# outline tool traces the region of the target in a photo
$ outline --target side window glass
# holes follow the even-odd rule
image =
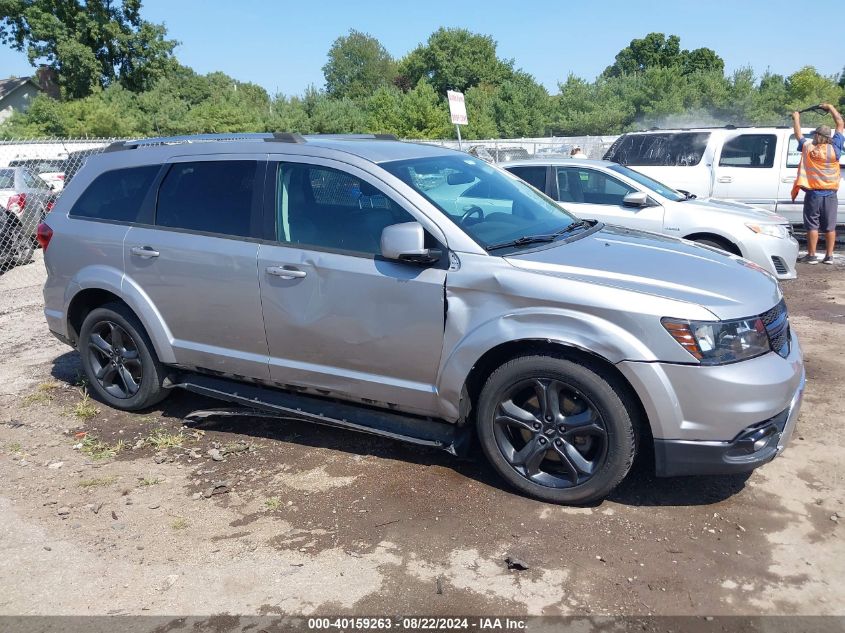
[[[156,225],[161,226],[240,237],[252,236],[252,210],[258,161],[243,160],[239,161],[213,161],[174,163],[160,185],[156,215]]]
[[[724,166],[746,168],[770,168],[774,166],[774,161],[776,145],[776,136],[771,134],[743,134],[726,141],[723,146],[718,166]]]
[[[801,153],[798,149],[798,142],[793,133],[788,140],[786,158],[786,167],[796,167],[800,164]]]
[[[583,203],[584,199],[583,190],[578,168],[557,168],[558,200],[562,202]]]
[[[521,167],[511,167],[507,170],[542,192],[546,191],[546,179],[547,169],[543,166],[523,166]]]
[[[625,195],[636,190],[631,187],[612,177],[600,172],[592,170],[580,170],[578,179],[582,192],[584,202],[591,204],[622,206]]]
[[[378,189],[362,179],[342,171],[324,167],[291,163],[280,163],[277,174],[276,201],[276,229],[278,242],[307,245],[316,247],[374,255],[380,254],[381,234],[384,228],[393,224],[414,221],[413,217]]]
[[[160,169],[160,165],[147,166],[113,170],[105,172],[95,178],[74,204],[69,213],[73,217],[109,220],[124,222],[138,222],[141,211],[142,202]]]

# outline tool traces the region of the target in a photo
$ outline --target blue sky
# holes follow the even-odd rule
[[[511,58],[553,92],[570,72],[591,80],[612,62],[614,55],[632,39],[653,31],[680,35],[682,48],[711,47],[724,58],[728,72],[749,65],[759,74],[767,69],[787,75],[805,65],[812,65],[825,75],[839,73],[845,63],[840,51],[837,24],[843,13],[842,4],[823,0],[804,5],[780,0],[643,1],[525,0],[418,0],[413,2],[364,0],[263,0],[144,0],[142,14],[150,21],[166,23],[170,36],[182,42],[175,52],[180,61],[203,73],[219,69],[238,79],[262,84],[270,93],[301,94],[310,83],[322,87],[322,68],[333,40],[353,28],[375,35],[394,57],[401,57],[441,26],[465,28],[494,37],[501,57]],[[0,77],[31,74],[32,70],[23,54],[0,47]],[[801,42],[792,16],[798,12],[806,24],[813,18],[832,25],[831,37],[807,37],[811,32],[804,28]]]

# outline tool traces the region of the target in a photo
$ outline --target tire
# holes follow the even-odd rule
[[[476,422],[479,440],[486,457],[501,476],[513,487],[523,493],[545,501],[564,504],[583,504],[605,497],[623,480],[632,466],[636,450],[636,437],[631,415],[623,400],[621,388],[612,377],[603,374],[600,369],[553,356],[538,355],[519,357],[502,365],[490,375],[480,394]]]
[[[169,395],[169,391],[162,387],[165,371],[158,359],[147,333],[138,319],[126,305],[118,303],[110,303],[91,311],[84,320],[80,330],[78,347],[90,389],[98,398],[114,408],[129,411],[137,411],[154,405]]]
[[[719,249],[738,256],[740,253],[736,247],[726,241],[709,238],[703,238],[699,239],[694,239],[695,243]]]

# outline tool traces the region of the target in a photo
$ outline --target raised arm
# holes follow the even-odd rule
[[[832,116],[834,120],[836,132],[842,133],[845,132],[845,121],[841,115],[835,107],[831,104],[826,103],[822,104],[822,108],[828,111]]]
[[[797,141],[801,141],[803,137],[801,130],[800,118],[800,114],[797,110],[792,113],[794,135]]]

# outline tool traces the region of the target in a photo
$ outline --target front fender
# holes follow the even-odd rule
[[[65,296],[65,314],[69,316],[69,307],[74,297],[83,290],[92,289],[104,290],[112,293],[125,302],[141,322],[150,338],[159,360],[168,365],[176,362],[171,342],[173,338],[162,317],[147,294],[133,282],[124,276],[120,269],[103,265],[97,265],[81,269],[68,284]]]
[[[596,316],[559,308],[527,308],[500,315],[481,324],[462,335],[442,362],[437,384],[440,410],[444,418],[455,421],[459,416],[459,405],[463,386],[473,366],[488,352],[499,345],[521,341],[546,341],[583,350],[600,357],[613,364],[630,358],[647,361],[656,360],[653,352],[636,337],[612,322]],[[453,299],[450,297],[450,312],[453,308]],[[451,336],[447,330],[447,341]]]

